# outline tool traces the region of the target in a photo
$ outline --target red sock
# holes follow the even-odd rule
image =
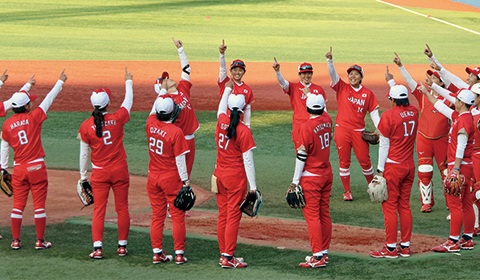
[[[351,191],[350,190],[350,175],[346,175],[348,176],[340,176],[340,178],[342,182],[345,192]]]
[[[368,184],[373,180],[374,176],[373,174],[369,175],[364,175],[367,181],[367,185]]]
[[[23,218],[23,212],[17,209],[12,209],[11,218],[11,224],[13,239],[17,239],[20,240],[21,227]]]
[[[37,239],[43,240],[46,226],[46,216],[45,209],[38,209],[36,210],[35,211],[35,222],[37,235]]]

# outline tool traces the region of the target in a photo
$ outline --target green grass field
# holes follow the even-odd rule
[[[370,0],[244,1],[189,1],[185,0],[155,1],[115,1],[5,0],[0,5],[0,70],[3,60],[178,60],[178,56],[170,51],[172,47],[171,37],[185,41],[190,61],[218,61],[218,45],[225,39],[229,59],[240,57],[247,61],[271,61],[274,55],[281,61],[297,62],[301,61],[324,62],[324,53],[333,45],[335,62],[370,63],[391,63],[392,51],[398,51],[406,62],[425,64],[424,44],[429,43],[436,56],[445,64],[479,65],[478,46],[480,36]],[[55,246],[49,250],[37,252],[28,244],[18,252],[9,249],[11,235],[9,227],[0,228],[5,239],[0,242],[0,278],[9,279],[123,279],[160,277],[166,279],[280,279],[303,278],[418,279],[423,278],[442,279],[477,278],[480,256],[475,250],[461,255],[435,255],[390,261],[370,259],[351,254],[331,253],[331,262],[327,268],[319,270],[300,269],[296,266],[307,253],[302,251],[283,250],[239,244],[237,254],[249,260],[250,267],[244,270],[226,271],[218,268],[218,247],[214,241],[188,237],[187,252],[190,262],[183,266],[171,264],[152,265],[149,234],[144,230],[131,230],[128,256],[122,259],[115,256],[116,230],[107,227],[105,234],[105,260],[93,261],[86,258],[91,249],[90,226],[61,223],[47,226],[47,235]],[[260,214],[275,217],[302,219],[302,213],[286,206],[284,192],[292,177],[295,159],[290,136],[292,112],[254,112],[252,118],[252,130],[257,146],[254,155],[258,186],[265,198]],[[334,182],[331,201],[332,222],[383,229],[383,217],[380,205],[371,203],[365,190],[366,183],[357,161],[352,157],[351,174],[355,202],[343,203],[336,150],[332,144],[331,160],[334,172]],[[76,137],[81,122],[90,116],[90,112],[49,112],[43,127],[43,141],[46,154],[46,163],[49,168],[78,170],[78,144]],[[197,153],[192,178],[194,184],[207,189],[215,162],[214,130],[216,121],[215,112],[196,112],[202,128],[196,133]],[[148,163],[147,143],[144,130],[147,112],[133,112],[130,122],[126,125],[124,142],[131,174],[146,176]],[[419,196],[414,184],[411,199],[415,232],[447,237],[449,228],[437,171],[434,172],[436,204],[431,214],[421,214]],[[480,14],[472,12],[454,12],[431,9],[409,8],[414,11],[432,16],[479,32]],[[34,239],[34,226],[25,226],[21,233],[25,241]],[[210,200],[201,207],[216,210],[216,201]],[[171,237],[167,234],[165,250],[173,252]],[[376,167],[377,150],[375,146],[370,151],[372,162]]]

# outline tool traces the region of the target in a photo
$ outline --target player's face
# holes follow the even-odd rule
[[[357,70],[353,70],[348,73],[348,77],[350,85],[356,88],[360,86],[362,79],[362,75]]]
[[[469,86],[471,86],[477,83],[478,81],[478,77],[472,73],[470,73],[467,78],[466,81]]]
[[[245,74],[245,70],[243,68],[239,67],[235,67],[231,69],[231,73],[234,81],[238,83],[240,83],[244,74]]]
[[[313,72],[302,72],[304,73],[299,73],[300,78],[302,83],[306,85],[310,83],[313,76]]]
[[[455,100],[455,109],[457,112],[461,112],[460,111],[464,103],[457,98]]]
[[[436,76],[435,75],[431,75],[430,78],[433,82],[434,83],[442,87],[444,83]]]
[[[480,94],[475,94],[475,101],[474,105],[478,107],[480,107]]]
[[[27,113],[31,111],[32,105],[32,104],[30,101],[29,103],[25,105],[26,111]]]

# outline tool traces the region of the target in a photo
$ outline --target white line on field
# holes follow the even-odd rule
[[[440,19],[422,14],[408,9],[400,6],[396,5],[380,0],[375,0],[378,2],[386,4],[403,10],[417,15],[431,19],[448,25],[467,31],[473,33],[477,35],[480,35],[480,32],[478,32],[459,26]]]

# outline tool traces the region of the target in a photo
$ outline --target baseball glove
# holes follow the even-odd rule
[[[364,130],[363,132],[362,130],[362,140],[370,144],[375,145],[379,144],[380,139],[380,135],[377,132],[373,131],[368,131]]]
[[[305,199],[302,188],[301,186],[293,183],[291,183],[288,189],[286,194],[286,198],[287,202],[291,208],[301,208],[305,207]]]
[[[472,193],[474,198],[474,203],[476,203],[479,199],[480,201],[480,182],[478,182],[473,185],[473,189]]]
[[[190,210],[194,205],[195,204],[196,196],[194,193],[192,188],[188,185],[184,185],[180,190],[178,193],[174,202],[174,206],[181,210],[186,211]]]
[[[84,205],[85,207],[90,205],[94,203],[92,188],[90,181],[88,180],[84,181],[80,180],[77,183],[77,193],[81,201]]]
[[[387,200],[388,198],[388,191],[386,181],[384,177],[382,176],[376,175],[367,188],[367,191],[370,196],[371,201],[374,202],[382,202]]]
[[[248,192],[245,198],[245,199],[240,206],[239,209],[246,214],[252,217],[256,217],[262,203],[262,197],[261,193],[257,190],[254,192]]]
[[[448,194],[454,196],[461,196],[462,190],[462,185],[463,185],[465,181],[465,177],[463,175],[454,173],[455,172],[450,172],[445,178],[443,182],[443,188],[446,194]]]
[[[0,185],[2,190],[7,196],[11,197],[13,194],[13,190],[11,184],[12,179],[11,175],[6,169],[2,169],[0,175]]]

